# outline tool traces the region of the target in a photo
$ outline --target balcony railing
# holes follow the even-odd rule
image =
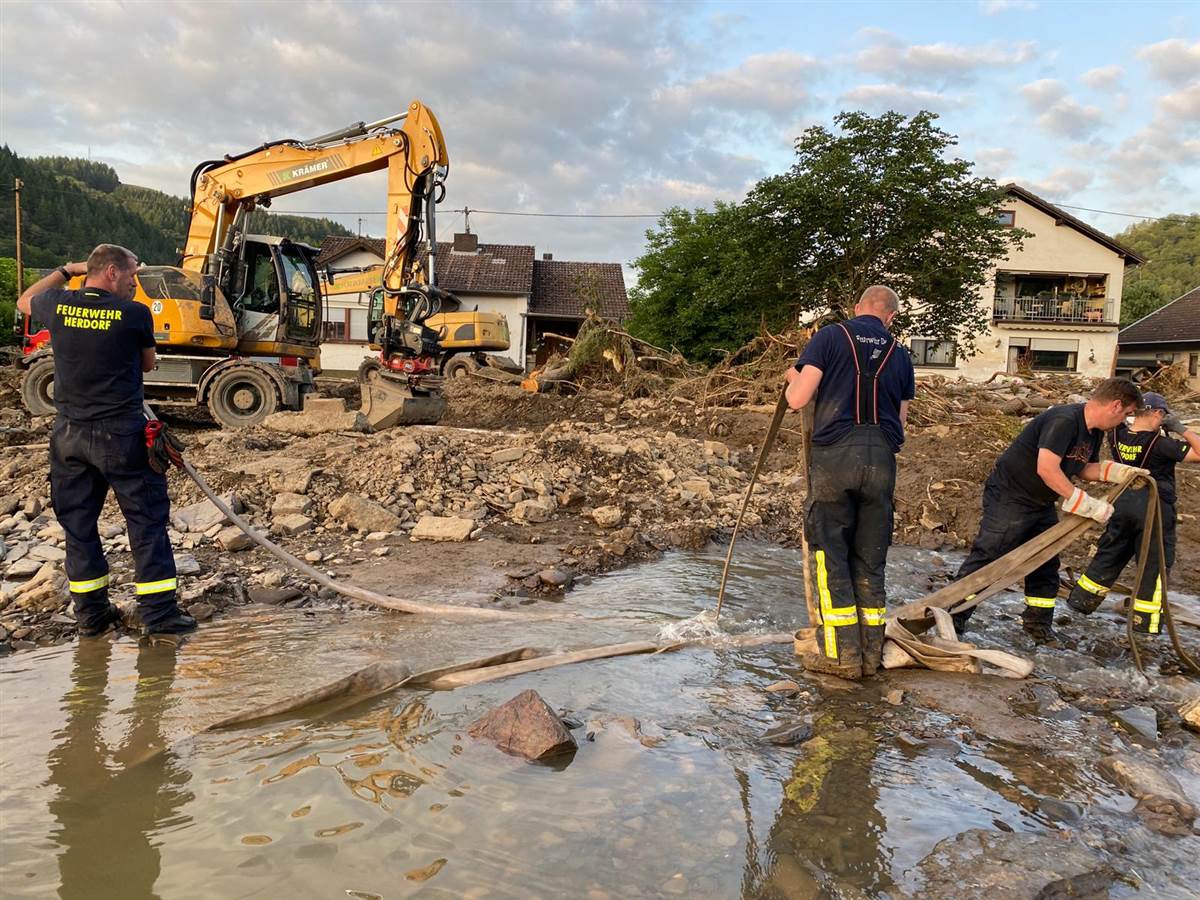
[[[1060,296],[1044,298],[1036,297],[994,298],[993,320],[1002,321],[1063,322],[1090,323],[1111,323],[1116,321],[1115,305],[1112,299],[1104,297],[1067,297]]]

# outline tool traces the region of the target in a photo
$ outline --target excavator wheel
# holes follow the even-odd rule
[[[207,404],[211,415],[223,428],[246,428],[259,424],[278,409],[279,399],[275,384],[268,374],[252,366],[237,365],[217,375],[208,391]]]
[[[362,385],[369,385],[374,383],[383,377],[383,368],[381,362],[375,358],[366,358],[360,365],[357,372],[357,380]]]
[[[37,416],[53,415],[55,411],[53,396],[54,364],[52,357],[47,356],[32,363],[25,374],[21,388],[23,401],[32,415]]]

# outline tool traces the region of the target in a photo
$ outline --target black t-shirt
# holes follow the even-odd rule
[[[1103,432],[1098,429],[1089,429],[1085,423],[1083,403],[1048,408],[1029,422],[1014,441],[997,460],[990,479],[997,484],[1008,498],[1027,505],[1041,507],[1055,500],[1058,495],[1037,475],[1037,462],[1040,449],[1048,449],[1062,458],[1061,469],[1068,478],[1077,477],[1086,465],[1098,461]]]
[[[810,364],[823,372],[816,396],[812,440],[815,445],[831,445],[842,439],[856,425],[858,374],[855,364],[855,354],[845,331],[839,323],[822,327],[812,338],[794,367],[798,370]],[[878,375],[877,420],[895,451],[899,451],[905,437],[900,417],[900,403],[915,397],[915,373],[909,354],[899,345],[886,355],[895,340],[877,316],[863,315],[851,319],[847,324],[852,336],[864,348],[863,359],[870,364],[874,353],[877,359],[886,358]]]
[[[89,421],[142,414],[143,396],[142,351],[155,345],[151,312],[146,306],[131,300],[124,300],[98,288],[86,287],[76,291],[53,289],[32,298],[31,310],[34,318],[48,324],[55,363],[54,399],[58,414],[75,421]]]
[[[1122,424],[1109,437],[1114,460],[1130,465],[1148,469],[1157,483],[1161,501],[1172,505],[1176,502],[1175,468],[1188,454],[1190,447],[1184,442],[1162,435],[1157,431],[1134,431]]]

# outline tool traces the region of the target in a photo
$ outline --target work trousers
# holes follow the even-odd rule
[[[1137,560],[1143,536],[1149,493],[1143,490],[1128,490],[1120,496],[1114,505],[1114,513],[1100,539],[1095,556],[1085,572],[1074,585],[1068,602],[1073,609],[1087,615],[1096,609],[1130,560]],[[1131,601],[1134,629],[1144,633],[1158,634],[1161,630],[1162,584],[1157,540],[1152,536],[1142,580],[1136,585]],[[1174,564],[1176,536],[1176,514],[1173,504],[1161,503],[1164,551],[1168,573]]]
[[[893,528],[893,498],[896,474],[895,454],[880,426],[858,425],[834,445],[812,446],[809,494],[805,517],[808,540],[813,553],[821,622],[817,642],[824,656],[850,666],[861,663],[871,672],[881,664],[886,607],[885,566]]]
[[[963,579],[1053,527],[1058,521],[1056,506],[1053,502],[1038,506],[1014,500],[990,477],[984,487],[982,515],[980,529],[967,558],[959,568],[955,581]],[[1051,625],[1058,592],[1059,558],[1056,554],[1024,578],[1025,600],[1023,619],[1027,624]],[[956,629],[961,633],[974,611],[975,607],[954,616]]]
[[[50,444],[51,503],[66,538],[66,570],[79,624],[84,628],[103,619],[108,607],[109,570],[98,532],[98,520],[110,486],[126,521],[130,544],[135,561],[138,608],[143,624],[150,627],[176,615],[176,567],[168,535],[169,503],[166,477],[149,468],[144,438],[144,418],[130,417],[83,422],[73,421],[60,415],[54,422]]]

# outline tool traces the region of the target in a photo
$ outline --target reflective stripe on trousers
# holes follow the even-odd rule
[[[824,640],[824,655],[831,659],[839,659],[839,652],[837,638],[837,628],[852,626],[857,628],[858,622],[857,607],[853,605],[849,606],[834,607],[828,584],[828,574],[824,550],[818,550],[814,553],[817,570],[817,583]]]
[[[1095,595],[1102,596],[1106,594],[1109,588],[1094,581],[1085,574],[1079,577],[1077,581],[1077,585],[1084,590]]]
[[[1154,592],[1150,600],[1142,600],[1133,597],[1133,608],[1135,612],[1147,614],[1149,618],[1148,632],[1154,634],[1159,633],[1162,607],[1162,598],[1161,577],[1156,577]]]
[[[1056,604],[1056,597],[1039,597],[1025,596],[1025,603],[1026,607],[1053,609]]]
[[[169,578],[157,581],[137,583],[135,586],[137,595],[142,596],[176,590],[177,586],[177,578]]]
[[[69,592],[81,594],[93,592],[109,585],[109,574],[104,575],[96,578],[85,580],[75,580],[69,581]]]

